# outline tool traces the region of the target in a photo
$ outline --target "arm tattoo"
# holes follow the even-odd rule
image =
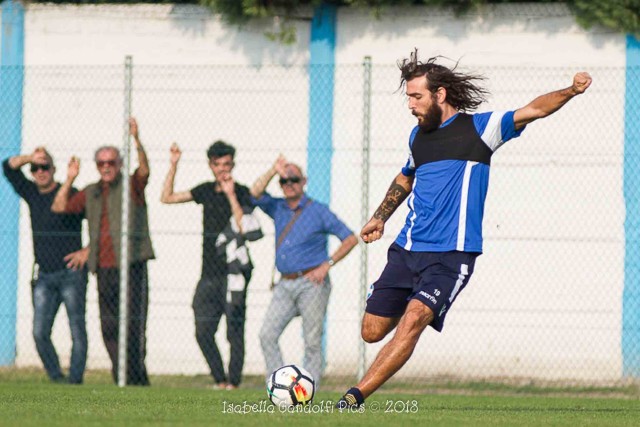
[[[385,222],[390,218],[397,208],[405,199],[409,193],[405,188],[395,182],[393,182],[389,188],[383,201],[374,214],[374,218],[380,219]]]

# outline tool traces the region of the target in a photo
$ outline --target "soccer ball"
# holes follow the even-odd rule
[[[269,377],[267,381],[267,393],[270,400],[273,404],[279,407],[289,407],[299,405],[305,405],[311,403],[314,395],[315,387],[315,383],[311,374],[301,367],[294,365],[288,365],[275,370]]]

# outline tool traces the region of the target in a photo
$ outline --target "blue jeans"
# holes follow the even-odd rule
[[[87,275],[87,269],[75,271],[65,269],[60,271],[50,273],[40,272],[37,279],[32,282],[32,293],[34,312],[33,334],[37,350],[50,380],[57,381],[64,377],[61,371],[58,356],[51,340],[51,330],[60,305],[64,302],[69,320],[72,340],[72,349],[69,376],[69,383],[82,383],[86,364],[87,346],[87,336],[85,322]]]

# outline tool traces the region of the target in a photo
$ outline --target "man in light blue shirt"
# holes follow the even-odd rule
[[[284,365],[278,341],[289,322],[296,316],[301,316],[305,346],[304,367],[311,373],[318,385],[322,373],[323,357],[321,346],[324,320],[331,288],[328,272],[330,268],[346,256],[358,243],[357,237],[326,205],[310,199],[304,193],[306,178],[298,165],[289,162],[281,155],[271,168],[256,181],[251,190],[253,202],[274,220],[276,241],[276,267],[282,277],[274,287],[273,296],[260,332],[260,339],[267,369],[267,375]],[[279,181],[284,197],[277,199],[264,191],[275,175],[280,177]],[[332,255],[328,255],[328,235],[338,236],[342,243]]]

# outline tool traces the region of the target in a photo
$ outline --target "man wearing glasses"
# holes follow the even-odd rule
[[[70,189],[79,172],[80,164],[78,159],[73,156],[69,163],[67,181],[63,184],[55,198],[52,208],[53,212],[84,213],[88,221],[90,238],[88,264],[89,270],[97,275],[101,326],[104,343],[112,363],[112,378],[117,382],[118,364],[119,268],[122,227],[121,217],[123,182],[121,170],[122,162],[118,148],[113,146],[103,146],[95,152],[95,161],[100,177],[99,181],[72,195]],[[147,261],[155,258],[149,233],[145,191],[149,176],[149,166],[146,154],[140,141],[137,122],[132,118],[130,122],[130,133],[133,138],[138,157],[139,166],[130,178],[130,200],[128,233],[129,238],[128,305],[126,384],[147,386],[149,382],[145,364],[146,350],[146,322],[148,303],[148,288]]]
[[[11,157],[3,162],[3,170],[6,177],[18,195],[27,202],[30,212],[34,254],[34,260],[32,282],[32,293],[34,313],[33,334],[37,350],[49,378],[54,382],[82,383],[86,363],[87,345],[87,337],[85,323],[85,312],[87,273],[85,266],[89,249],[82,249],[81,234],[82,214],[63,215],[51,213],[51,208],[54,198],[62,186],[54,180],[55,167],[52,156],[42,147],[37,147],[33,153]],[[65,304],[71,332],[72,347],[69,374],[68,379],[63,375],[55,348],[51,340],[51,332],[54,321],[61,303]],[[20,168],[29,163],[33,180],[27,179]],[[69,192],[76,193],[76,189],[70,187]]]
[[[311,373],[318,385],[322,373],[323,357],[321,346],[325,314],[331,289],[328,273],[329,269],[347,255],[358,243],[356,236],[328,207],[307,197],[304,192],[306,181],[301,168],[280,156],[271,168],[254,183],[251,192],[255,204],[274,220],[276,236],[276,266],[282,277],[275,286],[272,299],[267,312],[268,319],[264,323],[259,334],[268,374],[284,365],[278,341],[289,322],[296,316],[301,315],[305,348],[304,367]],[[276,174],[280,177],[279,181],[284,197],[276,198],[265,192],[266,187]],[[328,234],[339,238],[342,243],[332,255],[328,255]]]

